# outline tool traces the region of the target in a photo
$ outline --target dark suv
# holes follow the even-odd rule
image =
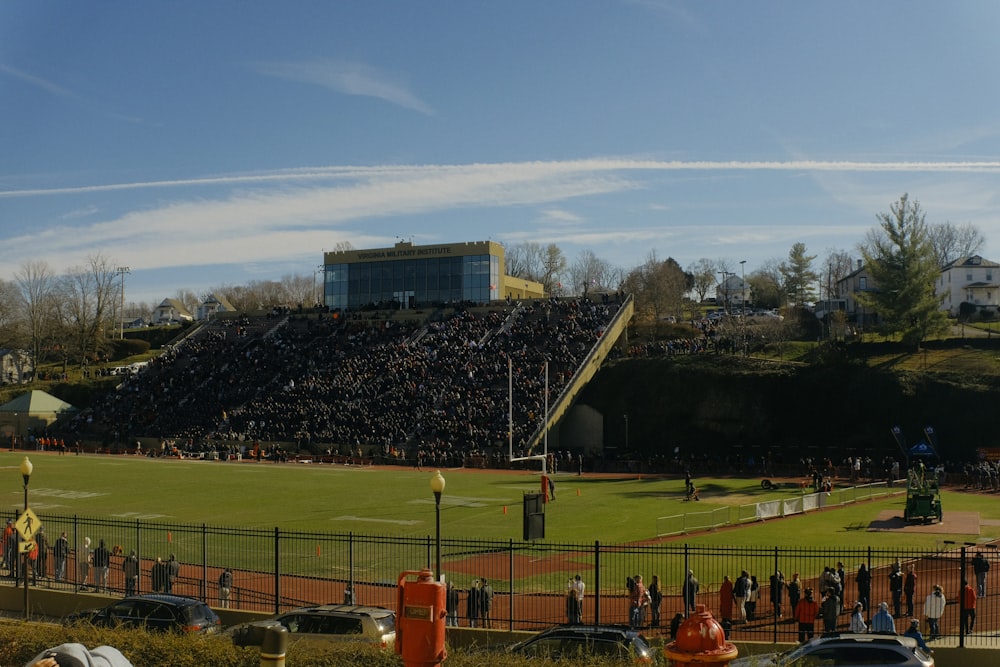
[[[232,637],[233,643],[239,646],[259,646],[268,627],[279,624],[287,629],[290,641],[306,639],[334,642],[355,641],[375,644],[384,648],[393,649],[395,641],[395,614],[392,610],[380,607],[356,605],[330,604],[299,608],[268,619],[237,626],[227,631]]]
[[[562,625],[542,631],[530,638],[509,646],[505,650],[510,653],[554,659],[571,659],[576,656],[606,656],[637,664],[655,664],[659,663],[657,655],[643,635],[625,626],[605,625]]]
[[[88,623],[102,626],[115,627],[119,626],[140,627],[155,631],[168,631],[186,633],[214,633],[220,630],[221,620],[207,604],[199,600],[180,596],[151,594],[129,597],[116,602],[105,608],[77,612],[66,618],[67,624]]]
[[[918,647],[914,639],[900,635],[882,634],[840,634],[832,633],[811,640],[786,652],[756,655],[739,658],[730,662],[730,667],[811,667],[823,665],[878,667],[934,667],[934,659]]]

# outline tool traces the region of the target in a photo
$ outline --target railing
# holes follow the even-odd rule
[[[674,536],[756,521],[790,516],[824,508],[855,503],[861,500],[907,493],[906,489],[887,482],[877,482],[869,484],[815,493],[805,493],[797,498],[774,500],[721,508],[713,510],[658,517],[655,528],[657,537]]]
[[[639,545],[557,544],[535,542],[441,539],[443,574],[461,591],[458,612],[461,625],[482,624],[482,610],[468,609],[469,588],[487,581],[493,592],[490,622],[494,628],[531,630],[566,622],[566,582],[579,573],[586,585],[584,622],[623,623],[628,619],[629,594],[625,580],[641,573],[648,588],[656,574],[663,599],[658,619],[650,612],[642,622],[648,635],[666,635],[672,617],[685,612],[681,585],[688,570],[700,581],[697,603],[706,605],[718,619],[731,619],[733,639],[782,642],[796,640],[796,625],[792,623],[787,584],[797,572],[804,588],[812,587],[819,596],[821,573],[842,563],[845,569],[844,602],[846,612],[865,595],[856,580],[861,564],[872,574],[866,618],[870,618],[881,601],[893,602],[888,575],[897,559],[904,572],[912,564],[919,578],[912,614],[903,595],[897,628],[912,616],[923,619],[923,600],[935,583],[943,585],[948,603],[940,624],[944,639],[964,645],[968,636],[960,627],[960,581],[964,577],[975,586],[971,557],[981,551],[994,566],[998,561],[996,544],[946,545],[934,552],[901,549],[839,548],[836,543],[837,526],[831,525],[831,547],[823,549],[793,549],[753,546],[695,546],[672,542]],[[139,593],[152,591],[151,571],[157,557],[167,560],[172,553],[181,567],[171,592],[199,598],[219,606],[218,577],[227,566],[234,572],[230,607],[272,613],[307,604],[342,602],[348,597],[357,603],[394,608],[398,573],[435,563],[435,540],[431,537],[402,537],[332,533],[316,533],[41,514],[49,549],[39,561],[37,586],[70,590],[95,584],[97,574],[91,565],[83,581],[84,537],[90,537],[92,550],[103,540],[113,552],[107,584],[112,594],[124,593],[122,558],[134,549],[140,557]],[[1000,646],[1000,587],[987,578],[988,595],[978,601],[975,637],[979,644]],[[720,593],[725,576],[733,583],[743,570],[758,580],[756,608],[743,617]],[[56,582],[52,546],[63,531],[72,546],[64,580]],[[688,514],[687,526],[711,527],[723,521],[720,512]],[[849,612],[838,616],[838,629],[846,630]],[[772,584],[771,576],[782,571],[786,585]],[[779,605],[772,604],[772,592],[780,589]]]

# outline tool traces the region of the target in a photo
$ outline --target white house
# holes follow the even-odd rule
[[[1000,277],[1000,265],[976,255],[956,259],[944,266],[935,284],[935,294],[942,298],[941,309],[945,310],[952,316],[958,316],[962,302],[974,305],[977,311],[997,311],[1000,306],[1000,285],[997,281]]]
[[[749,287],[740,276],[733,273],[725,272],[723,280],[716,285],[716,303],[721,305],[725,308],[727,312],[736,312],[741,310],[744,304],[752,302]]]
[[[154,310],[153,319],[153,324],[164,324],[184,322],[192,322],[193,318],[189,310],[179,300],[168,298],[162,301],[158,307]]]
[[[197,307],[197,320],[206,320],[210,319],[215,315],[221,312],[235,312],[236,310],[228,300],[224,297],[218,297],[214,294],[209,296]]]

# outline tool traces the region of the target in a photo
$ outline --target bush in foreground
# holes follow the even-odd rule
[[[11,622],[0,624],[0,665],[7,667],[21,667],[45,649],[67,642],[78,642],[90,648],[101,645],[116,647],[137,667],[260,667],[259,649],[234,647],[227,636],[190,636],[144,632],[132,629],[111,629],[83,626],[77,627]],[[290,641],[285,662],[291,667],[402,667],[401,657],[366,644],[339,644],[319,645],[305,641]],[[494,667],[536,667],[549,661],[529,660],[518,656],[490,653],[486,662],[482,651],[450,649],[448,658],[444,664],[448,667],[481,667],[484,663]],[[620,665],[620,661],[597,657],[550,663],[592,667]]]

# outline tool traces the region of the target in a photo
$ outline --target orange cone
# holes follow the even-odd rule
[[[168,544],[172,542],[172,533],[170,532],[169,531],[167,536],[168,540]]]
[[[318,544],[317,543],[316,550],[316,556],[319,557],[321,556],[321,546]]]
[[[507,506],[503,506],[503,514],[507,515]]]

